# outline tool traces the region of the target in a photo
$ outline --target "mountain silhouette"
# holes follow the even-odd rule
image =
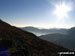
[[[21,29],[26,31],[31,32],[38,36],[50,34],[58,33],[63,34],[67,34],[68,29],[59,29],[55,28],[51,29],[40,29],[35,27],[29,26],[27,27],[22,27]]]
[[[41,39],[47,40],[57,44],[62,46],[66,48],[68,48],[75,51],[75,27],[72,28],[67,30],[69,31],[66,31],[69,33],[65,35],[63,34],[49,34],[40,36]]]
[[[24,31],[20,29],[10,25],[10,24],[7,23],[2,21],[1,19],[0,22],[0,41],[3,41],[0,43],[0,47],[1,46],[4,48],[6,48],[4,52],[2,51],[0,51],[1,52],[3,53],[8,52],[10,52],[8,53],[12,56],[58,56],[59,51],[60,52],[65,52],[63,51],[67,52],[65,51],[71,51],[69,49],[59,46],[51,42],[43,40],[36,36],[32,33],[25,31]],[[0,52],[0,54],[1,56],[2,54]]]

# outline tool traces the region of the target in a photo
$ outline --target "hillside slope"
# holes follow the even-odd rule
[[[67,49],[62,47],[50,42],[43,40],[39,38],[33,34],[26,31],[24,31],[13,26],[9,25],[10,24],[3,22],[4,21],[0,20],[0,41],[4,40],[8,40],[1,43],[4,43],[3,45],[6,45],[3,47],[7,46],[8,48],[7,52],[8,51],[9,51],[11,55],[12,56],[57,56],[57,53],[61,51],[70,51]],[[7,43],[5,42],[10,41]],[[1,44],[0,45],[1,47]]]

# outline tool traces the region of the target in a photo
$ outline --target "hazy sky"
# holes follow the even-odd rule
[[[20,27],[31,26],[42,28],[69,28],[75,26],[75,1],[73,0],[4,0],[0,0],[0,18],[5,21],[14,26]],[[65,19],[60,19],[60,21],[57,17],[57,15],[56,15],[52,12],[56,11],[56,6],[53,4],[58,4],[56,5],[62,4],[63,1],[64,1],[65,5],[71,8],[71,10],[67,12],[68,17],[64,18]]]

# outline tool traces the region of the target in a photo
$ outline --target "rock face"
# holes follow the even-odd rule
[[[7,40],[10,41],[11,44],[9,44],[11,45],[6,44],[8,42],[6,41],[4,42],[6,43],[4,44],[2,45],[6,45],[5,44],[7,45],[8,45],[8,50],[6,51],[9,51],[11,55],[12,56],[58,56],[58,52],[65,51],[70,51],[67,49],[62,47],[55,44],[54,43],[43,40],[33,34],[26,31],[24,31],[20,29],[10,25],[9,24],[4,22],[1,20],[0,21],[0,39],[1,41],[4,40]],[[12,47],[9,47],[10,46]]]

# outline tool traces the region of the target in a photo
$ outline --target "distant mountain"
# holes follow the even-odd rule
[[[75,50],[75,27],[72,28],[68,30],[68,34],[67,35],[61,34],[53,34],[43,35],[39,37],[45,40],[51,41],[57,44],[70,49],[73,50]]]
[[[70,50],[57,45],[51,42],[50,42],[43,40],[31,33],[26,31],[24,31],[18,28],[12,26],[7,23],[6,23],[1,20],[0,21],[0,42],[1,40],[0,44],[0,48],[2,47],[3,49],[4,50],[6,51],[1,51],[0,49],[0,54],[1,55],[5,53],[7,53],[11,55],[12,56],[58,56],[58,52],[69,51],[70,51]]]
[[[71,38],[75,38],[75,27],[71,27],[73,28],[69,29],[68,33],[69,32],[68,36],[69,35]]]
[[[68,36],[66,35],[64,35],[57,33],[53,34],[49,34],[40,36],[41,39],[42,37],[42,39],[50,41],[55,42]]]
[[[42,35],[51,34],[58,33],[63,34],[67,34],[68,29],[59,29],[55,28],[51,29],[37,29],[39,28],[28,26],[30,27],[24,27],[20,29],[30,32],[31,32],[38,36]]]

